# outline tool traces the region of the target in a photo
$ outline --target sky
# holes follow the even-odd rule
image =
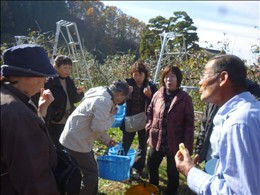
[[[201,47],[205,47],[209,46],[209,43],[213,45],[213,49],[218,49],[220,50],[223,44],[217,42],[225,42],[229,43],[229,53],[236,55],[243,59],[247,60],[247,64],[256,63],[257,55],[253,55],[251,51],[251,46],[256,45],[260,45],[260,1],[125,1],[119,0],[117,1],[102,1],[105,6],[115,6],[126,14],[136,18],[148,24],[149,19],[154,18],[157,16],[162,16],[167,19],[172,16],[174,11],[185,11],[192,19],[194,23],[193,25],[197,27],[197,32],[199,39],[199,44]]]

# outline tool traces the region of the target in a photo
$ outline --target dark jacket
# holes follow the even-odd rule
[[[194,127],[194,110],[191,98],[186,92],[180,90],[174,98],[171,103],[167,116],[168,144],[170,152],[174,157],[179,148],[179,144],[184,143],[186,147],[189,151],[192,156],[193,149]],[[154,95],[150,104],[147,110],[147,118],[148,122],[146,126],[146,130],[148,137],[148,144],[156,150],[158,151],[160,148],[162,137],[162,133],[163,129],[162,128],[163,124],[162,124],[165,106],[165,99],[164,94],[165,88],[161,87]]]
[[[198,136],[196,141],[195,150],[195,154],[199,154],[199,163],[204,162],[202,161],[206,160],[206,157],[210,142],[209,140],[213,129],[213,120],[219,108],[215,104],[209,103],[208,103],[204,112],[203,115],[202,121]],[[246,81],[248,90],[251,94],[255,96],[255,98],[259,100],[260,102],[260,85],[248,79]]]
[[[152,96],[157,90],[157,89],[156,85],[151,82],[147,80],[145,80],[142,87],[140,89],[141,93],[139,94],[144,97],[141,99],[145,100],[142,102],[141,108],[142,106],[141,112],[145,111],[145,108],[147,111],[147,108],[151,101],[151,99],[146,96],[145,95],[143,92],[144,88],[148,86],[149,85],[151,89],[152,93]],[[139,113],[134,113],[132,110],[133,99],[130,97],[126,102],[126,116],[130,116]],[[126,79],[126,81],[129,85],[130,86],[136,86],[136,83],[134,79],[132,78],[128,78],[130,79]],[[120,127],[121,130],[125,130],[125,128],[124,119],[123,122]]]
[[[63,117],[64,116],[67,102],[67,97],[65,92],[60,82],[58,77],[53,77],[55,78],[50,78],[46,84],[45,85],[45,89],[50,89],[55,99],[51,104],[48,109],[47,117],[49,121],[53,120],[56,122],[60,121]],[[78,94],[77,91],[74,81],[69,77],[66,78],[67,91],[70,103],[71,108],[70,113],[71,113],[75,110],[75,106],[74,103],[80,102],[83,97],[84,97],[84,93]]]
[[[1,84],[1,194],[6,195],[16,195],[20,194],[27,195],[54,195],[58,194],[56,183],[53,173],[57,160],[56,152],[50,139],[44,121],[37,115],[37,111],[32,105],[28,103],[29,97],[25,95],[9,84]]]
[[[199,154],[200,155],[199,162],[200,163],[205,160],[209,146],[210,143],[209,139],[213,129],[213,120],[218,110],[218,106],[212,103],[208,103],[204,112],[200,129],[196,142],[195,150],[195,154]]]

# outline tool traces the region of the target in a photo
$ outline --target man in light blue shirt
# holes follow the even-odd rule
[[[233,55],[220,55],[211,58],[205,67],[203,76],[199,82],[200,88],[201,100],[207,102],[213,103],[220,107],[214,119],[215,142],[214,149],[214,157],[219,159],[213,176],[206,173],[196,168],[186,148],[182,154],[179,150],[175,157],[176,165],[179,171],[187,177],[187,182],[190,188],[198,194],[219,194],[260,195],[260,106],[260,102],[255,99],[249,92],[246,92],[246,68],[242,60]]]

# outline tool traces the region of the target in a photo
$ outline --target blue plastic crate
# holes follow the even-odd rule
[[[128,152],[126,156],[130,157],[131,161],[130,162],[130,167],[131,167],[133,166],[136,152],[137,151],[131,148],[128,150]],[[109,155],[118,155],[118,153],[119,147],[117,146],[113,146],[115,147],[111,147],[109,150]],[[120,144],[120,149],[121,151],[122,147]]]
[[[109,180],[118,181],[123,181],[129,179],[130,175],[130,158],[126,156],[118,156],[102,155],[104,156],[99,156],[97,159],[98,164],[99,176],[101,178]]]

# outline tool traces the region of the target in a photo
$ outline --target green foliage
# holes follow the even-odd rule
[[[129,70],[132,64],[133,64],[134,56],[130,54],[123,54],[125,55],[120,55],[108,56],[104,64],[94,63],[96,64],[91,67],[91,72],[93,80],[93,83],[95,83],[95,85],[108,85],[112,83],[113,81],[118,80],[123,80],[131,75],[129,75]]]
[[[161,16],[158,16],[149,20],[149,22],[146,27],[142,34],[142,37],[140,47],[140,54],[142,59],[144,59],[151,56],[155,56],[155,50],[161,49],[161,43],[159,35],[164,32],[174,32],[183,36],[177,36],[167,44],[171,46],[167,48],[167,52],[178,52],[183,51],[183,49],[187,50],[189,48],[197,46],[196,41],[198,41],[198,37],[196,32],[197,28],[193,24],[193,20],[188,16],[186,12],[182,11],[172,13],[174,16],[167,19]]]
[[[161,46],[161,42],[158,34],[155,34],[151,29],[150,31],[148,24],[146,28],[143,32],[142,31],[141,37],[139,53],[140,53],[140,59],[146,60],[145,59],[151,58],[155,59],[155,55],[156,57],[157,55],[155,52],[155,50],[160,48]]]
[[[259,85],[260,83],[260,63],[258,66],[256,65],[249,66],[247,70],[247,77],[253,81],[258,83]]]
[[[155,74],[156,67],[158,60],[158,52],[161,48],[161,42],[159,34],[163,32],[178,32],[184,35],[185,47],[189,49],[188,58],[180,55],[178,58],[165,55],[161,63],[161,67],[159,75],[159,79],[162,71],[167,64],[179,66],[183,73],[183,80],[182,85],[189,86],[198,87],[199,77],[203,70],[204,66],[212,54],[204,51],[198,51],[194,42],[199,39],[196,32],[197,28],[193,26],[193,22],[186,12],[174,12],[172,17],[168,19],[158,16],[149,20],[149,24],[146,25],[135,18],[128,16],[115,7],[103,7],[102,2],[88,1],[42,2],[12,2],[2,1],[1,8],[3,19],[1,38],[1,52],[16,43],[10,43],[11,37],[17,34],[24,34],[28,33],[30,43],[36,42],[44,47],[48,53],[51,60],[54,41],[54,22],[62,18],[71,21],[77,21],[84,48],[85,59],[87,63],[94,86],[108,85],[116,80],[130,77],[129,70],[131,66],[136,58],[136,52],[140,44],[140,58],[147,63],[150,70],[151,80]],[[130,187],[140,182],[148,182],[147,177],[140,181],[132,181],[125,183],[115,182],[99,179],[99,194],[122,194]],[[198,90],[187,91],[192,98],[196,119],[196,132],[198,131],[201,119],[201,114],[204,109],[205,104],[200,101]],[[86,67],[79,65],[78,69],[80,78],[76,79],[77,75],[76,66],[73,66],[73,77],[77,85],[85,85],[88,90],[91,86],[83,81],[86,76]],[[179,37],[170,41],[168,51],[180,51],[183,47],[183,39]],[[248,78],[259,83],[260,83],[258,65],[253,65],[248,68]],[[186,195],[193,194],[186,185],[186,179],[181,174],[179,194]],[[165,173],[166,167],[164,160],[159,170],[161,179],[160,183],[164,188],[167,184],[167,178]],[[121,142],[122,132],[117,128],[114,129],[110,128],[109,133],[117,142]],[[106,147],[97,141],[94,146],[94,151],[96,156],[101,155],[106,151]],[[30,28],[30,25],[35,22],[29,18],[37,18],[43,30],[47,29],[48,33],[43,33],[38,29]],[[69,54],[64,42],[57,49],[57,54]],[[227,39],[218,43],[223,45],[222,50],[228,51],[229,44]],[[256,53],[259,52],[259,46],[252,47],[252,52]],[[135,137],[132,147],[137,149],[137,140]],[[53,18],[54,21],[46,20],[46,16]],[[40,10],[40,14],[29,10]]]
[[[196,43],[193,43],[199,40],[198,37],[197,32],[196,34],[197,27],[194,26],[193,20],[189,17],[187,13],[183,11],[178,11],[180,12],[173,12],[174,16],[169,18],[171,24],[167,32],[174,32],[179,33],[183,35],[185,39],[185,43],[186,49],[192,46],[192,45]],[[181,48],[182,46],[182,37],[177,37],[177,38],[173,40],[172,44],[174,45],[178,45],[178,43]]]

